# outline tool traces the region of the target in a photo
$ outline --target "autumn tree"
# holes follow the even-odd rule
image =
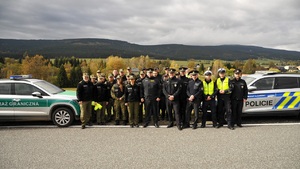
[[[123,58],[122,58],[118,56],[109,56],[106,60],[106,70],[109,71],[116,69],[116,70],[120,69],[124,69],[126,66]]]
[[[187,67],[191,69],[194,69],[196,64],[194,59],[190,59],[189,61],[188,59]]]
[[[40,55],[36,55],[32,57],[28,56],[27,56],[22,60],[22,64],[21,68],[22,70],[22,74],[32,74],[33,77],[39,79],[45,79],[47,75],[47,71],[48,67],[47,63],[47,59]]]
[[[211,72],[212,71],[214,75],[217,75],[218,73],[218,69],[220,68],[224,68],[224,64],[223,64],[222,60],[216,59],[218,60],[214,60],[212,68]]]
[[[244,63],[243,70],[242,69],[243,73],[248,74],[253,74],[256,70],[256,61],[252,59],[248,59],[245,64]]]
[[[1,77],[5,78],[9,78],[9,76],[14,75],[22,74],[21,73],[21,65],[18,61],[18,60],[11,58],[5,58],[4,65],[2,65],[1,73]]]

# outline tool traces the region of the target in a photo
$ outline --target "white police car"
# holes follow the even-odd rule
[[[68,96],[64,90],[46,81],[37,79],[31,79],[31,75],[17,75],[9,77],[11,79],[0,79],[0,121],[45,121],[52,120],[57,126],[61,127],[65,127],[70,125],[75,119],[79,119],[80,113],[80,107],[75,95],[73,96]]]
[[[300,74],[288,74],[270,73],[265,74],[256,74],[248,75],[241,77],[246,81],[249,91],[248,96],[248,100],[244,104],[243,113],[248,114],[269,114],[273,113],[277,114],[282,113],[280,114],[300,113]]]

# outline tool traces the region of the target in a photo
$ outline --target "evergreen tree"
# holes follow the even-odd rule
[[[59,87],[68,87],[68,79],[66,71],[63,64],[62,66],[61,64],[60,68],[59,73],[57,77],[57,83]]]
[[[76,68],[74,67],[73,66],[70,72],[70,87],[76,87],[76,86],[79,81],[77,81],[76,76]]]
[[[76,87],[77,85],[82,79],[83,72],[82,71],[80,66],[77,66],[75,69],[76,75],[75,73],[76,77],[75,75],[75,81],[74,79],[75,82]]]
[[[199,70],[201,74],[203,74],[205,70],[203,62],[202,64],[201,62]]]
[[[0,57],[0,63],[4,64],[5,62],[5,61],[4,57]]]

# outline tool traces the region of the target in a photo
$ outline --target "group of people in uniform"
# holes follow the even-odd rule
[[[96,76],[90,76],[86,73],[83,74],[83,80],[78,83],[77,90],[77,96],[81,110],[80,118],[83,130],[88,125],[93,125],[93,114],[95,114],[96,124],[103,125],[115,119],[115,125],[125,125],[129,122],[130,127],[138,127],[144,120],[143,127],[147,128],[153,118],[154,127],[159,128],[159,121],[167,119],[168,123],[167,128],[170,128],[176,125],[179,131],[185,128],[197,129],[199,120],[202,120],[200,128],[205,128],[209,109],[211,111],[212,123],[213,128],[219,128],[226,124],[229,129],[234,130],[235,126],[242,127],[242,121],[241,117],[243,104],[247,99],[248,95],[247,83],[241,77],[243,72],[239,69],[234,70],[234,77],[231,81],[226,75],[226,70],[223,68],[218,69],[218,78],[214,81],[210,70],[204,72],[205,79],[203,81],[199,79],[199,71],[195,70],[189,71],[184,67],[179,67],[179,73],[173,68],[165,67],[165,74],[160,75],[158,68],[153,69],[151,68],[140,71],[138,77],[133,74],[130,67],[127,67],[127,75],[121,68],[119,71],[115,70],[107,76],[98,70]],[[100,104],[103,108],[97,108],[96,104]],[[200,110],[202,110],[202,118],[200,119]],[[192,110],[195,113],[192,120]]]

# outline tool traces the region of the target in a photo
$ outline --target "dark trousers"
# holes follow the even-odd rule
[[[111,115],[115,114],[114,110],[113,106],[114,108],[114,99],[110,98],[108,103],[106,107],[107,111],[107,115],[106,119],[108,122],[111,121],[113,116]]]
[[[185,123],[186,119],[185,121],[186,117],[186,110],[188,102],[187,98],[180,98],[179,105],[179,109],[180,109],[179,111],[181,119],[181,122],[182,124]]]
[[[139,121],[140,123],[143,122],[143,115],[145,111],[144,112],[145,105],[144,107],[144,103],[141,103],[139,107]],[[146,115],[145,116],[146,118]]]
[[[232,126],[236,125],[234,124],[241,125],[242,123],[242,117],[241,119],[242,114],[243,104],[243,100],[232,100],[232,116],[233,114],[232,121]]]
[[[188,126],[190,125],[191,115],[191,111],[194,110],[195,116],[194,120],[193,121],[193,125],[196,126],[197,126],[198,121],[199,117],[199,110],[200,102],[202,101],[198,100],[196,100],[192,102],[190,101],[187,102],[185,119],[185,124],[183,124]]]
[[[169,122],[170,124],[173,123],[174,119],[173,120],[172,110],[174,110],[176,123],[178,125],[180,125],[181,120],[180,122],[179,104],[179,101],[174,101],[166,100],[167,104],[167,109]]]
[[[218,101],[217,105],[218,109],[217,116],[219,125],[222,125],[226,123],[225,118],[224,120],[225,113],[226,111],[227,123],[229,125],[231,125],[232,114],[231,107],[231,101],[229,96],[218,96]]]
[[[160,103],[155,100],[157,99],[145,99],[145,106],[146,114],[145,123],[148,124],[150,123],[151,119],[151,114],[153,117],[154,124],[155,123],[159,122],[158,121],[158,104]]]
[[[210,108],[212,117],[213,126],[216,126],[217,125],[217,121],[216,106],[216,101],[214,99],[207,101],[203,101],[202,109],[203,113],[202,120],[202,125],[206,126],[204,125],[206,125],[207,116],[207,112],[208,108]]]
[[[165,119],[166,117],[166,101],[165,97],[161,97],[161,100],[159,102],[159,110],[161,110],[161,119]]]

